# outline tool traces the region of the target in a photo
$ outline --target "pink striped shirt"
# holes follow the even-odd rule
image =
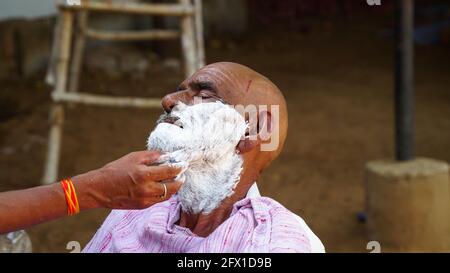
[[[201,237],[194,234],[187,228],[176,225],[180,217],[181,205],[175,194],[171,199],[154,205],[144,210],[113,210],[88,244],[82,252],[138,252],[161,253],[184,253],[229,252],[233,253],[250,252],[311,252],[311,245],[305,230],[296,218],[297,216],[269,197],[247,197],[234,204],[232,211],[228,219],[219,226],[208,237]]]

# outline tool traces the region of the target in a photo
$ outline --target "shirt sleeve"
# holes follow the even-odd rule
[[[311,244],[306,232],[301,225],[292,212],[282,207],[278,207],[271,210],[270,214],[272,219],[272,227],[269,245],[269,252],[274,253],[311,253]]]
[[[310,242],[311,248],[311,252],[314,253],[325,253],[326,251],[324,246],[322,242],[316,235],[309,227],[303,219],[299,216],[295,214],[293,214],[297,221],[299,222],[303,229],[306,233]]]

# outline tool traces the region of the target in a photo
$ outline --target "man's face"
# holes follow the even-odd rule
[[[258,123],[257,102],[259,101],[260,93],[251,91],[255,86],[255,80],[263,76],[254,74],[257,72],[251,71],[246,67],[231,63],[216,63],[204,67],[198,71],[189,78],[185,80],[178,86],[176,91],[165,96],[162,100],[162,105],[166,113],[170,113],[175,106],[180,102],[189,105],[200,103],[219,101],[234,106],[245,118],[249,125],[246,135],[249,139],[255,139]],[[237,148],[244,158],[247,162],[247,152],[255,146],[247,141],[240,141]],[[248,109],[247,106],[253,106]]]
[[[235,152],[235,147],[241,138],[244,136],[247,126],[243,116],[231,106],[218,101],[214,102],[208,102],[191,105],[187,105],[181,102],[174,107],[171,112],[161,115],[157,122],[157,126],[150,136],[148,144],[150,148],[158,150],[164,153],[173,153],[182,150],[188,152],[189,158],[178,159],[184,161],[191,161],[196,160],[196,156],[202,155],[206,161],[212,162],[226,153]]]
[[[175,163],[183,161],[190,161],[190,168],[185,172],[186,182],[178,193],[184,209],[189,211],[206,213],[217,206],[221,201],[232,193],[242,169],[243,178],[246,182],[236,189],[241,195],[249,183],[255,181],[261,170],[271,159],[271,153],[261,154],[257,148],[261,143],[259,138],[252,141],[252,137],[259,136],[259,128],[265,128],[258,123],[259,115],[255,120],[254,115],[259,113],[257,109],[247,111],[247,106],[265,105],[280,102],[284,105],[284,100],[275,86],[263,76],[244,66],[230,63],[216,63],[202,68],[179,85],[176,92],[171,93],[162,98],[162,105],[166,114],[159,120],[163,122],[150,135],[148,148],[169,152],[169,156],[161,157],[167,162]],[[207,112],[213,110],[207,105],[213,105],[213,102],[223,102],[222,106],[226,105],[237,106],[232,114],[240,122],[230,123],[225,122],[215,113]],[[228,137],[224,125],[235,126],[234,130],[238,133],[241,141]],[[217,157],[211,160],[213,154],[220,154],[221,151],[227,151],[221,155],[227,159],[220,162]],[[201,120],[191,127],[185,120]],[[198,150],[209,151],[199,156]],[[205,107],[194,107],[199,104],[205,104]],[[245,132],[240,131],[242,127],[247,128]],[[189,107],[193,107],[197,111],[191,111]],[[239,106],[245,107],[244,112]],[[206,123],[215,126],[205,126]],[[208,160],[195,160],[201,158]],[[208,135],[199,136],[204,133]]]

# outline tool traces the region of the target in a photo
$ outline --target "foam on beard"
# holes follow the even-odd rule
[[[235,152],[235,148],[241,138],[245,133],[247,125],[243,116],[233,108],[220,102],[210,102],[188,106],[182,103],[176,105],[169,115],[179,117],[175,124],[159,123],[148,138],[147,146],[148,150],[156,150],[166,153],[160,158],[160,162],[182,166],[183,170],[179,178],[185,181],[178,193],[183,211],[196,214],[200,213],[207,214],[219,206],[224,199],[233,194],[236,186],[239,181],[243,162],[242,157]]]

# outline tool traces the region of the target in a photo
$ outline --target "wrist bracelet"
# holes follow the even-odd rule
[[[77,198],[75,189],[72,182],[70,178],[68,179],[63,179],[60,183],[65,195],[67,206],[67,214],[70,215],[74,215],[78,213],[79,213],[79,207],[78,200]]]

